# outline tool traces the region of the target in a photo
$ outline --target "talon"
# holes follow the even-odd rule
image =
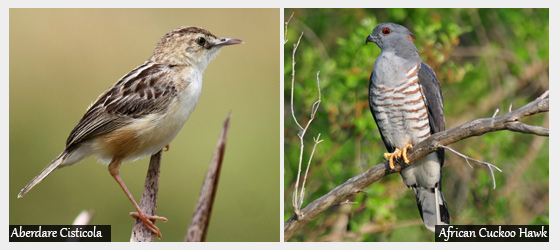
[[[169,145],[166,145],[164,150],[165,152],[169,151],[170,147]]]
[[[161,239],[162,235],[158,227],[154,224],[155,220],[159,220],[165,222],[169,221],[164,217],[153,215],[154,216],[146,214],[148,213],[142,212],[131,212],[130,215],[134,218],[140,219],[147,228],[154,233],[157,237]]]
[[[390,153],[384,153],[383,156],[385,160],[389,160],[389,158],[390,158],[392,154]]]
[[[407,155],[407,151],[412,148],[412,144],[410,143],[408,143],[403,149],[401,152],[402,157],[404,161],[404,162],[408,164],[410,161],[408,159]]]
[[[408,143],[401,151],[399,148],[395,148],[394,152],[392,153],[384,153],[383,155],[384,159],[389,161],[390,168],[393,169],[395,168],[394,163],[394,161],[400,159],[398,158],[402,158],[407,165],[410,161],[408,160],[407,151],[412,148],[412,144],[410,143]]]
[[[168,219],[165,217],[154,215],[147,215],[146,213],[147,218],[153,221],[158,220],[165,222],[168,222]],[[138,212],[130,212],[130,215],[135,218],[140,218]]]
[[[395,168],[394,163],[395,158],[398,158],[400,153],[401,155],[402,153],[402,152],[399,148],[395,148],[395,151],[392,153],[384,153],[384,158],[389,161],[390,168],[393,169]]]

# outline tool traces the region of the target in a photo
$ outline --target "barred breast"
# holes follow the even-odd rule
[[[374,81],[371,87],[372,109],[376,118],[379,128],[386,140],[392,145],[401,149],[408,143],[416,144],[426,138],[430,135],[430,128],[426,105],[419,82],[418,73],[422,64],[419,62],[407,69],[405,76],[399,79],[404,79],[399,83],[395,84],[388,79],[378,80]]]

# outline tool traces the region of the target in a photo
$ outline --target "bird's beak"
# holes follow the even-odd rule
[[[366,46],[368,42],[375,42],[374,39],[374,37],[370,34],[366,39]]]
[[[214,44],[214,46],[218,46],[233,45],[243,43],[243,41],[239,39],[233,38],[220,38],[219,41]]]

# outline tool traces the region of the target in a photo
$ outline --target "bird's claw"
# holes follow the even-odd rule
[[[407,165],[410,161],[408,159],[407,155],[407,151],[412,148],[412,144],[408,143],[402,150],[396,147],[393,153],[384,153],[384,158],[389,161],[389,165],[391,169],[395,169],[394,162],[397,158],[398,159],[402,158]]]
[[[158,227],[154,224],[155,220],[159,220],[165,222],[169,221],[164,217],[159,216],[155,215],[148,215],[147,213],[143,212],[131,212],[130,215],[134,218],[140,219],[147,228],[152,232],[159,238],[161,239],[162,235]]]
[[[395,151],[392,153],[384,153],[384,158],[389,161],[389,165],[391,169],[395,169],[394,164],[395,157],[402,151],[398,148],[395,148]]]
[[[412,148],[412,144],[408,143],[403,149],[400,154],[401,154],[402,158],[407,165],[410,161],[408,159],[407,155],[407,151],[411,149]]]

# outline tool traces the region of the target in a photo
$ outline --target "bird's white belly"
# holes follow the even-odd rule
[[[188,87],[188,89],[178,96],[175,101],[171,103],[165,114],[161,115],[152,114],[141,118],[145,121],[140,121],[141,124],[145,124],[143,128],[138,130],[137,137],[144,138],[144,145],[139,145],[139,147],[143,149],[136,154],[128,157],[123,161],[132,161],[152,155],[156,153],[170,143],[177,135],[194,110],[199,98],[201,91],[201,84],[193,84]]]

